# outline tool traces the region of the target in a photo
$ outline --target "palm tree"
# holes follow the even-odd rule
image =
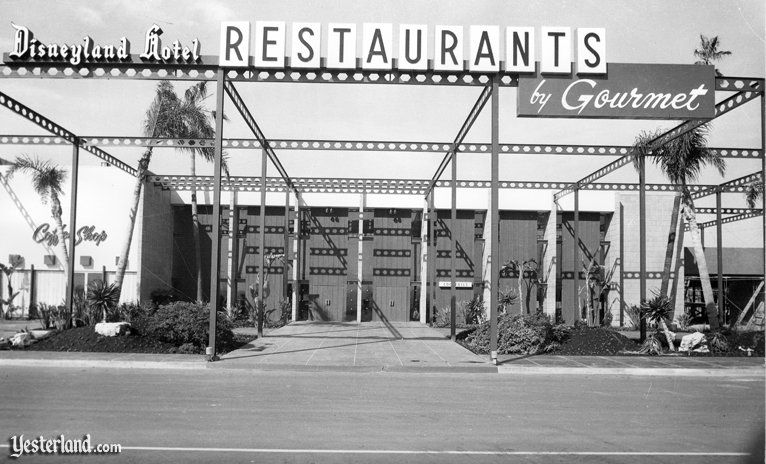
[[[722,176],[725,172],[725,160],[718,152],[707,149],[707,125],[702,125],[656,148],[651,146],[651,142],[659,136],[659,132],[655,133],[642,132],[636,139],[633,146],[636,156],[634,163],[638,170],[648,156],[657,165],[670,182],[680,187],[682,197],[683,213],[689,226],[691,240],[700,277],[706,309],[711,329],[716,330],[719,326],[717,308],[715,304],[708,270],[696,218],[696,211],[688,183],[696,181],[702,168],[708,165],[715,167]]]
[[[179,98],[170,81],[159,81],[154,98],[146,114],[144,125],[144,136],[153,138],[164,137],[185,139],[202,138],[213,138],[215,130],[208,117],[215,114],[203,108],[202,103],[207,96],[206,82],[197,83],[186,90],[183,100]],[[134,191],[134,200],[129,215],[128,230],[118,264],[115,283],[121,291],[136,218],[143,181],[148,169],[153,152],[153,146],[148,146],[139,160]],[[201,250],[199,236],[199,226],[197,210],[196,190],[192,190],[192,213],[197,272],[197,300],[202,301]],[[214,147],[195,147],[187,146],[180,149],[191,152],[191,176],[196,175],[196,154],[201,154],[207,161],[213,161],[215,157]]]
[[[732,51],[719,51],[718,48],[720,44],[718,36],[710,38],[700,34],[700,48],[694,50],[694,54],[699,60],[694,64],[711,65],[715,62],[720,60],[726,56],[731,55]],[[722,75],[716,67],[715,71],[718,76]]]
[[[763,180],[756,180],[746,185],[745,194],[746,202],[750,208],[755,208],[756,204],[759,199],[763,198],[764,189],[764,185]]]
[[[58,243],[62,258],[65,278],[68,278],[69,260],[62,219],[62,209],[59,196],[64,194],[62,187],[67,175],[66,170],[47,161],[42,161],[37,158],[33,158],[27,155],[18,156],[5,175],[9,179],[17,172],[29,173],[32,177],[32,185],[35,191],[41,198],[44,205],[50,202],[51,210],[51,215],[56,225],[56,231],[58,238]]]

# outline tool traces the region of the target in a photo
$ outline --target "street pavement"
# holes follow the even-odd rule
[[[355,372],[223,369],[180,370],[2,366],[0,373],[3,399],[0,403],[0,429],[4,435],[79,437],[89,433],[93,443],[120,443],[124,450],[118,455],[85,456],[79,455],[23,455],[18,462],[286,462],[291,463],[488,462],[561,463],[579,462],[620,463],[763,463],[764,407],[764,378],[753,377],[702,377],[599,375],[484,375],[460,372]],[[0,449],[0,455],[10,455],[10,441]]]

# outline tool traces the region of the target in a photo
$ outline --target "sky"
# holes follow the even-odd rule
[[[87,1],[0,0],[0,52],[10,52],[13,36],[11,22],[29,27],[42,42],[78,42],[88,34],[98,43],[116,43],[123,35],[130,39],[136,53],[148,28],[155,24],[163,28],[166,41],[179,40],[186,45],[197,37],[203,55],[218,55],[220,21],[330,22],[377,23],[428,24],[431,35],[435,25],[464,25],[530,26],[605,27],[609,63],[662,63],[693,64],[700,34],[720,36],[721,48],[733,52],[716,66],[726,76],[764,77],[764,2],[760,0],[721,0],[459,1],[192,1],[115,0]],[[287,84],[281,83],[236,84],[268,138],[417,141],[452,142],[482,88],[476,87]],[[151,101],[156,81],[61,79],[0,79],[1,90],[79,135],[140,135],[145,111]],[[679,121],[516,118],[516,88],[502,88],[500,94],[500,143],[631,145],[639,131],[673,127]],[[291,177],[318,177],[431,178],[444,154],[403,153],[278,151],[282,163]],[[500,178],[506,180],[574,181],[613,160],[607,157],[522,155],[501,157]],[[752,102],[714,121],[708,144],[714,147],[758,148],[761,142],[758,102]],[[157,150],[150,169],[159,174],[188,174],[188,155],[165,149]],[[715,184],[759,170],[760,160],[730,160],[725,178],[710,168],[701,174],[700,182]],[[458,178],[486,180],[490,176],[488,155],[463,155],[458,160]],[[231,154],[232,175],[259,176],[259,151],[234,150]],[[70,149],[0,146],[0,157],[11,158],[21,151],[69,163]],[[43,134],[42,130],[5,109],[0,112],[0,133]],[[253,137],[231,104],[224,110],[229,118],[224,128],[224,137]],[[490,142],[490,113],[488,104],[465,141]],[[602,179],[607,182],[637,182],[636,173],[629,165]],[[138,149],[108,148],[109,153],[134,166],[142,151]],[[655,168],[649,168],[647,182],[665,182]],[[743,206],[741,197],[727,198],[724,206]],[[211,166],[199,165],[198,174],[211,174]],[[93,157],[83,156],[83,164],[98,164]],[[182,92],[188,83],[179,82],[176,88]],[[718,92],[719,101],[729,94]],[[214,94],[207,103],[214,107]]]

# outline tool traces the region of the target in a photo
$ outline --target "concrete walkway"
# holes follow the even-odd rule
[[[398,322],[385,324],[381,322],[358,323],[337,323],[297,322],[270,332],[265,337],[223,356],[219,362],[213,363],[212,367],[232,367],[248,369],[295,368],[311,370],[325,369],[394,370],[412,370],[487,371],[496,372],[496,368],[489,364],[487,357],[480,357],[444,337],[438,332],[419,323]]]

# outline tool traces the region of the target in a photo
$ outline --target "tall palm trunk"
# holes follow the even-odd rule
[[[717,307],[715,303],[707,265],[700,238],[699,228],[696,219],[696,212],[693,201],[688,191],[684,192],[684,213],[689,226],[691,239],[701,283],[706,310],[711,330],[717,330],[719,326]]]
[[[139,161],[136,176],[136,183],[134,188],[133,203],[129,213],[129,222],[126,233],[126,238],[119,256],[115,280],[115,284],[117,287],[117,301],[120,297],[130,248],[140,200],[141,192],[144,180],[153,152],[153,147],[149,146],[145,151]]]
[[[192,228],[195,251],[196,275],[196,296],[197,302],[202,302],[203,298],[203,283],[202,272],[201,249],[198,213],[197,192],[193,182],[192,184],[191,198],[192,220]],[[190,156],[191,166],[191,175],[192,177],[196,176],[196,156],[194,152],[191,152]]]
[[[69,276],[69,256],[64,233],[64,228],[62,218],[62,209],[59,198],[56,192],[52,191],[50,195],[51,197],[51,214],[56,226],[57,233],[59,241],[59,248],[61,252],[64,271],[65,282],[68,282]]]

